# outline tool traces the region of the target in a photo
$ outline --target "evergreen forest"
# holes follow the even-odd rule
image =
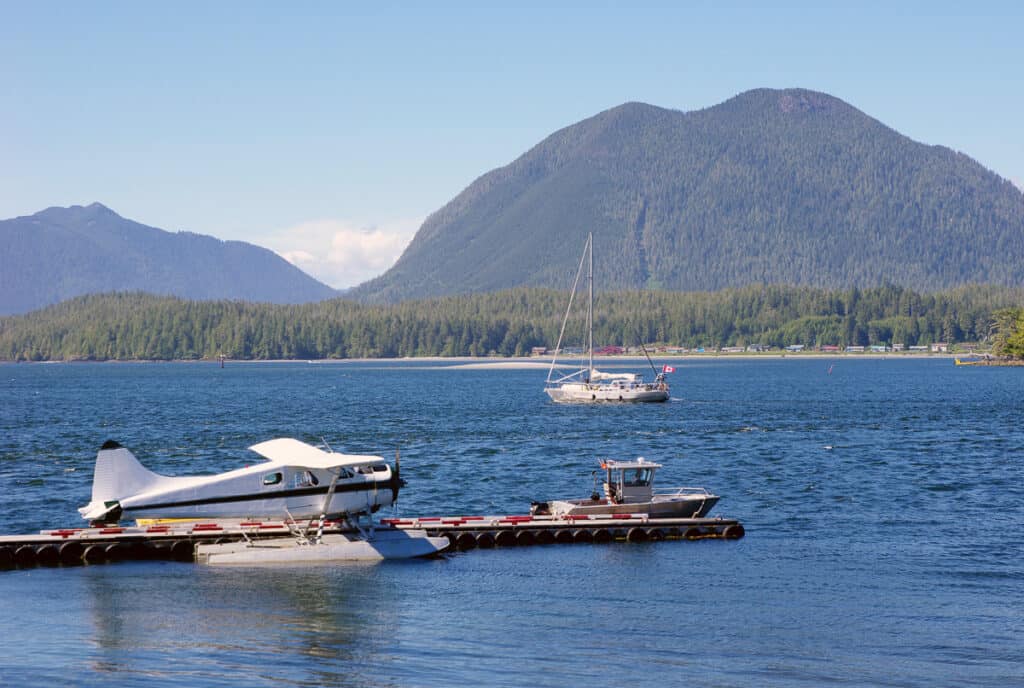
[[[499,292],[408,301],[392,305],[370,305],[339,299],[300,305],[279,305],[233,301],[193,301],[132,292],[82,296],[26,315],[0,318],[0,359],[9,361],[106,360],[281,359],[331,359],[444,356],[528,356],[534,347],[555,348],[569,296],[566,292],[535,288],[517,288]],[[923,293],[896,286],[861,289],[832,290],[808,287],[750,286],[713,292],[628,291],[599,293],[595,307],[595,346],[667,346],[711,349],[730,346],[863,346],[900,343],[906,346],[969,342],[988,343],[1008,354],[1024,355],[1024,289],[973,285],[935,293]],[[583,324],[573,314],[564,345],[581,347]]]

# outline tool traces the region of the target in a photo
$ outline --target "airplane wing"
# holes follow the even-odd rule
[[[359,466],[385,462],[382,457],[370,455],[352,455],[327,452],[295,439],[291,438],[279,438],[252,445],[249,449],[277,464],[309,468],[330,469],[341,467]]]

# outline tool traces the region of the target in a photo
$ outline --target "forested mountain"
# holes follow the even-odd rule
[[[0,318],[0,360],[161,360],[227,357],[238,359],[313,359],[365,357],[523,355],[538,346],[553,347],[557,341],[567,294],[552,290],[521,288],[502,292],[439,298],[388,305],[367,305],[339,299],[300,305],[276,305],[221,301],[198,302],[136,293],[80,297],[24,316]],[[1024,290],[998,287],[966,287],[939,293],[919,293],[895,286],[834,291],[815,288],[751,286],[708,293],[637,291],[602,294],[599,299],[600,313],[595,322],[595,345],[633,346],[639,342],[695,347],[759,344],[778,347],[794,344],[819,345],[920,344],[987,340],[1000,309],[1024,304]]]
[[[812,90],[750,90],[715,107],[684,113],[638,103],[625,104],[558,131],[506,167],[486,173],[426,221],[393,269],[349,293],[369,303],[495,290],[517,286],[568,287],[588,231],[595,232],[597,286],[607,289],[713,290],[756,283],[808,285],[836,288],[898,284],[920,290],[943,289],[970,283],[1024,285],[1024,193],[962,153],[914,142],[838,99]]]
[[[171,233],[123,218],[99,203],[86,206],[54,207],[29,216],[0,221],[0,314],[22,313],[87,293],[143,290],[151,293],[174,295],[191,299],[240,299],[277,303],[298,303],[333,298],[338,292],[310,277],[269,250],[243,242],[226,241],[187,232]]]

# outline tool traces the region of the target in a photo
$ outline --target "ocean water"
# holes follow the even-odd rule
[[[88,502],[96,449],[109,438],[128,446],[150,468],[170,475],[222,471],[258,460],[244,447],[280,435],[327,442],[337,450],[392,456],[400,446],[406,487],[397,510],[401,516],[524,512],[532,499],[589,495],[597,457],[644,457],[664,463],[658,485],[704,485],[723,497],[713,513],[741,519],[748,534],[743,540],[548,546],[465,552],[437,560],[320,567],[219,570],[186,563],[136,562],[84,567],[0,571],[0,685],[320,686],[622,686],[698,684],[702,686],[1024,686],[1024,368],[956,367],[943,360],[839,360],[679,361],[669,404],[595,407],[552,405],[542,391],[542,370],[468,370],[421,362],[365,363],[0,365],[0,534],[79,524],[76,508]]]

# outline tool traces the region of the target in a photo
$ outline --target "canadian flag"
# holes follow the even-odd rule
[[[663,365],[663,373],[673,373],[675,372],[675,368],[671,366],[667,365]]]

